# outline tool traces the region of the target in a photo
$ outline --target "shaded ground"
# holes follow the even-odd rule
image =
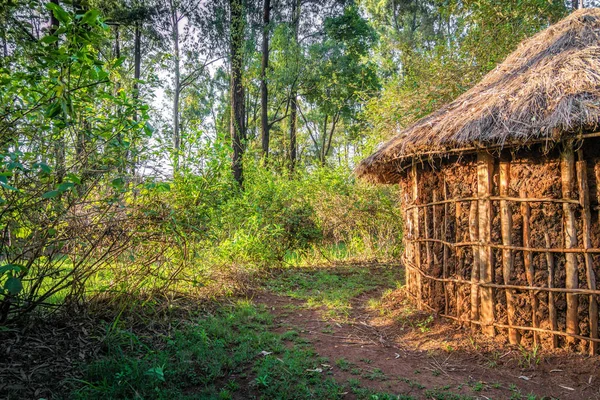
[[[414,310],[402,295],[403,270],[399,265],[343,265],[334,267],[287,269],[274,272],[245,298],[222,300],[207,307],[181,300],[153,303],[129,310],[112,310],[102,304],[95,304],[94,317],[63,315],[0,330],[0,399],[78,398],[83,399],[135,398],[154,399],[306,399],[485,399],[600,399],[600,358],[567,353],[526,350],[496,342],[425,313]]]

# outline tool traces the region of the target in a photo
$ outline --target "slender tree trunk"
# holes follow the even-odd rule
[[[120,45],[120,32],[119,25],[115,25],[115,29],[114,27],[115,33],[115,43],[114,52],[115,58],[120,58],[121,54]]]
[[[297,82],[293,82],[290,95],[290,132],[289,136],[290,142],[289,144],[290,148],[290,171],[293,173],[297,159]],[[301,7],[301,0],[292,0],[292,21],[294,40],[297,52],[298,49],[299,28]]]
[[[266,76],[269,63],[269,39],[270,7],[270,0],[264,0],[263,9],[263,26],[262,49],[261,78],[261,136],[263,156],[265,160],[268,158],[270,137],[268,115],[268,93],[267,78]]]
[[[139,96],[139,82],[141,75],[141,31],[140,22],[136,20],[134,30],[134,73],[133,96],[134,102],[137,103]],[[134,178],[136,171],[136,159],[131,159],[131,174]],[[139,117],[138,117],[137,108],[134,115],[134,119],[137,123]],[[127,156],[128,161],[131,157],[130,151],[128,149]],[[131,147],[135,146],[135,144],[132,140]]]
[[[63,180],[66,173],[65,169],[66,169],[65,141],[62,133],[59,133],[60,136],[58,138],[54,143],[55,166],[57,182],[61,184]],[[60,21],[55,17],[53,12],[50,10],[50,29],[49,31],[50,35],[54,35],[60,27]],[[50,0],[49,2],[54,4],[59,5],[59,0]],[[58,47],[58,42],[59,41],[55,42],[55,46]]]
[[[332,140],[337,123],[339,120],[339,114],[337,114],[334,118],[332,122],[332,126],[329,135],[328,139],[327,146],[324,152],[324,158],[323,165],[325,165],[325,160],[329,153],[331,148]]]
[[[2,28],[2,43],[3,53],[3,57],[6,58],[8,57],[8,47],[6,34],[6,30],[5,25]]]
[[[328,134],[327,128],[328,124],[328,116],[326,113],[323,125],[323,130],[321,147],[320,152],[320,161],[322,165],[325,165],[325,154],[326,142]]]
[[[180,86],[181,82],[180,75],[180,61],[179,40],[178,19],[176,6],[171,1],[171,13],[172,35],[174,50],[174,79],[173,83],[174,87],[173,108],[173,172],[174,176],[178,174],[179,170],[179,154],[181,146],[180,139],[180,121],[179,117],[180,95]]]
[[[232,142],[233,151],[232,160],[232,170],[234,178],[241,188],[243,185],[243,166],[242,162],[244,150],[245,132],[245,101],[244,88],[242,80],[243,68],[244,26],[244,19],[243,0],[229,0],[230,10],[230,47],[231,63],[230,94],[231,106],[230,131]]]
[[[576,10],[584,8],[584,4],[583,0],[572,0],[572,6],[573,10]]]

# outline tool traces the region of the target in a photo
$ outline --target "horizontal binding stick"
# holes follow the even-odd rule
[[[580,204],[579,200],[569,199],[541,198],[527,198],[504,196],[488,196],[482,198],[486,200],[497,201],[524,202],[543,203],[564,203],[578,205]],[[469,197],[467,198],[460,198],[444,200],[420,204],[414,204],[407,207],[407,209],[419,208],[450,203],[455,203],[468,202],[478,200],[478,197]]]
[[[490,243],[468,241],[470,242],[462,242],[456,243],[446,242],[436,239],[419,239],[414,241],[425,242],[430,241],[443,242],[445,245],[453,247],[466,247],[478,244],[483,244],[494,249],[509,249],[517,251],[527,251],[543,253],[549,252],[554,253],[600,253],[600,248],[591,248],[587,249],[583,248],[542,248],[534,247],[512,246]]]
[[[570,293],[576,295],[600,295],[600,290],[594,290],[582,288],[575,288],[571,289],[565,288],[555,288],[531,286],[511,285],[478,282],[475,285],[479,287],[486,287],[502,289],[508,288],[523,291],[551,292],[556,293]],[[473,285],[473,282],[465,279],[449,278],[439,278],[428,275],[421,271],[420,270],[419,274],[426,279],[451,282],[467,285]],[[410,269],[416,269],[414,266],[407,262],[404,266]]]
[[[552,330],[548,329],[540,328],[536,328],[528,326],[522,326],[518,325],[512,326],[507,324],[503,324],[494,322],[491,325],[499,328],[506,329],[510,328],[527,331],[531,331],[573,338],[597,343],[600,342],[600,339],[596,338],[592,338],[584,336],[577,334],[570,334],[566,332]],[[436,314],[444,318],[450,319],[455,321],[460,322],[458,318],[451,315]],[[470,321],[472,324],[484,326],[484,323],[480,321]],[[435,313],[434,309],[427,305],[426,304],[426,308],[430,311]]]
[[[518,325],[512,326],[507,324],[497,323],[495,322],[491,324],[495,327],[506,329],[510,328],[528,331],[538,332],[543,333],[568,337],[596,343],[600,342],[600,339],[596,338],[592,338],[576,334],[570,334],[566,332],[549,330],[549,329],[531,327],[529,326],[522,326]],[[454,320],[457,320],[455,316],[439,314],[442,317]],[[480,321],[471,321],[477,325],[485,325]]]

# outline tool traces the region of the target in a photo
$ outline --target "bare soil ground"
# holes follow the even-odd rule
[[[331,361],[323,366],[323,373],[331,373],[338,382],[345,383],[352,379],[360,381],[360,386],[387,393],[404,394],[425,399],[438,398],[433,395],[436,391],[445,392],[448,399],[448,392],[455,393],[457,398],[498,399],[542,398],[569,399],[600,399],[600,359],[566,352],[535,352],[498,343],[444,320],[435,318],[428,323],[418,326],[396,316],[404,305],[401,294],[391,294],[381,303],[382,307],[397,308],[391,315],[385,312],[374,310],[368,304],[370,299],[380,299],[382,290],[375,290],[352,299],[352,308],[348,317],[340,319],[328,317],[325,309],[308,307],[303,301],[262,291],[253,296],[255,302],[264,304],[275,314],[278,331],[296,330],[303,337],[310,341],[319,355],[327,358]],[[422,322],[425,315],[417,316],[413,312],[412,319]],[[350,392],[346,398],[355,398]]]

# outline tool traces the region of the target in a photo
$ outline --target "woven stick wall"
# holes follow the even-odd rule
[[[600,193],[595,186],[600,180],[600,156],[571,143],[564,143],[556,154],[540,157],[532,153],[504,159],[480,151],[474,159],[435,167],[424,164],[414,164],[401,178],[402,204],[406,225],[404,263],[406,267],[407,290],[419,307],[482,330],[486,335],[505,335],[509,343],[550,347],[576,347],[598,354],[598,314],[596,274],[600,264],[600,215],[597,209]]]

